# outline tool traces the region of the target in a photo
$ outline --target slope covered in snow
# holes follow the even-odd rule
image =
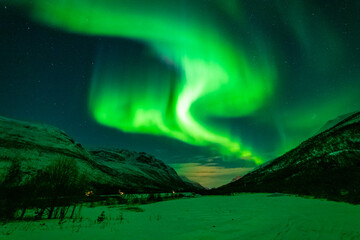
[[[333,127],[342,121],[351,116],[356,113],[354,112],[350,113],[349,113],[341,115],[337,117],[336,118],[329,121],[323,126],[321,128],[317,133],[318,134],[329,129]]]
[[[78,143],[62,131],[53,127],[41,124],[36,124],[0,117],[0,170],[3,171],[9,167],[12,161],[19,161],[21,164],[21,168],[24,175],[24,182],[39,170],[47,166],[56,158],[63,157],[73,158],[77,160],[77,164],[85,171],[92,171],[95,169],[86,169],[89,167],[87,163],[90,158],[90,154]]]
[[[261,166],[253,171],[249,173],[239,180],[219,188],[217,192],[240,192],[244,191],[257,192],[281,192],[311,195],[337,200],[360,203],[360,111],[338,122],[331,127],[304,142],[294,149],[274,160]]]
[[[139,153],[127,150],[109,149],[98,149],[90,151],[90,152],[98,168],[112,177],[113,181],[123,190],[128,192],[134,189],[138,192],[159,191],[164,191],[168,192],[175,191],[189,191],[198,189],[198,188],[182,180],[177,174],[174,169],[157,159],[153,156],[143,152]]]
[[[145,153],[138,153],[125,150],[105,150],[103,149],[88,151],[79,143],[78,143],[62,131],[54,127],[40,124],[34,124],[0,117],[0,175],[7,170],[14,161],[20,162],[23,179],[22,184],[28,181],[40,171],[57,159],[61,157],[71,158],[75,159],[80,170],[83,174],[87,175],[90,185],[100,188],[104,191],[118,191],[119,188],[132,192],[173,191],[187,191],[196,189],[192,185],[183,181],[173,169],[154,157]]]

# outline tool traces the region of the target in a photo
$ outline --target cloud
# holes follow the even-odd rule
[[[229,183],[234,177],[239,176],[243,176],[254,168],[242,167],[228,168],[221,166],[216,163],[211,162],[211,163],[202,164],[198,163],[188,163],[172,164],[171,166],[177,171],[178,175],[185,176],[191,180],[199,183],[205,187],[213,188],[214,187],[218,187],[225,184]]]

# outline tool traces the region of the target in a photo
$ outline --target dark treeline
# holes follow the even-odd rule
[[[27,209],[37,209],[35,213],[35,218],[41,218],[45,215],[49,218],[64,217],[72,206],[72,216],[77,204],[83,201],[87,189],[89,185],[86,176],[80,173],[75,159],[60,157],[53,161],[50,165],[39,171],[30,179],[24,179],[20,161],[14,159],[9,168],[2,178],[0,185],[0,219],[23,219]]]
[[[24,218],[26,212],[30,209],[35,210],[31,218],[36,219],[48,218],[49,219],[55,218],[64,219],[65,216],[73,218],[76,209],[80,210],[83,203],[90,203],[90,206],[97,202],[104,205],[123,204],[143,204],[185,197],[182,193],[176,193],[170,190],[165,193],[159,190],[143,191],[139,192],[138,190],[114,185],[101,184],[89,181],[86,175],[80,172],[79,168],[75,159],[63,157],[58,157],[51,162],[51,164],[33,174],[31,178],[26,179],[25,174],[21,168],[21,162],[17,160],[13,160],[4,175],[0,177],[0,220],[4,221],[11,220],[20,220]]]

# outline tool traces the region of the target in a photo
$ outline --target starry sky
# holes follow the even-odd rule
[[[60,0],[49,1],[35,0],[0,0],[0,115],[21,120],[50,124],[62,129],[86,147],[113,147],[148,152],[174,167],[178,173],[209,187],[219,186],[228,182],[234,177],[243,175],[258,165],[284,153],[316,133],[328,120],[360,109],[360,1],[333,1],[227,0],[190,0],[154,1],[80,0],[76,1]]]

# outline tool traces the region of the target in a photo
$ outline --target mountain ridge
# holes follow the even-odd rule
[[[360,202],[360,160],[360,112],[356,112],[340,121],[331,127],[301,143],[300,145],[281,156],[260,166],[237,181],[227,184],[215,190],[219,193],[242,192],[276,192],[291,193],[303,195],[310,195],[329,199],[356,203]]]
[[[129,192],[138,192],[185,191],[196,190],[196,187],[185,182],[178,176],[175,170],[161,161],[149,154],[143,152],[139,153],[127,150],[115,149],[86,149],[63,131],[50,125],[33,123],[0,117],[0,171],[4,172],[7,168],[8,169],[13,161],[19,161],[23,177],[21,183],[29,182],[34,176],[60,157],[74,158],[80,171],[87,176],[91,184],[112,191],[120,188]]]

